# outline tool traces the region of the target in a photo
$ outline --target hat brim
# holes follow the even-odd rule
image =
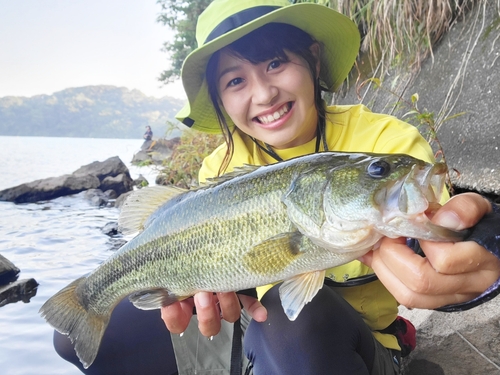
[[[272,22],[289,24],[297,27],[308,33],[322,45],[320,77],[330,91],[335,91],[340,86],[347,76],[353,65],[359,50],[360,40],[360,35],[356,25],[346,16],[328,7],[311,3],[301,3],[282,7],[237,28],[209,42],[190,53],[184,62],[181,75],[183,84],[188,98],[188,103],[175,117],[192,128],[209,133],[221,133],[214,109],[209,97],[205,77],[206,66],[212,54],[228,45],[254,30],[264,25]]]

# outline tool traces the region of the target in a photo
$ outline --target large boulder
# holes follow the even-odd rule
[[[119,195],[133,189],[133,181],[125,164],[121,161],[119,157],[113,157],[101,162],[96,162],[83,166],[71,174],[38,180],[20,185],[0,191],[0,201],[8,201],[16,203],[28,203],[54,199],[60,197],[79,193],[91,189],[99,189],[104,191],[112,189]]]
[[[38,180],[20,185],[0,191],[0,201],[8,201],[16,203],[28,203],[54,199],[63,196],[75,194],[93,188],[97,188],[100,184],[99,179],[93,175],[82,176],[64,175],[59,177],[55,177]]]

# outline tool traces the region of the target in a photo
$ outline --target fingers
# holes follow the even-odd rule
[[[436,272],[443,274],[458,274],[472,272],[483,269],[488,270],[493,270],[500,267],[499,260],[492,254],[475,242],[471,241],[452,243],[445,243],[425,241],[419,241],[422,249],[426,256],[427,260],[432,266]]]
[[[194,302],[196,307],[198,322],[198,326],[200,331],[203,335],[208,337],[216,335],[220,331],[221,325],[221,316],[217,304],[217,300],[213,293],[209,292],[200,292],[194,295]]]
[[[241,311],[240,302],[236,293],[231,292],[229,293],[217,293],[218,300],[222,318],[227,321],[232,323],[236,321],[240,316]]]
[[[258,299],[249,296],[243,295],[238,295],[239,298],[245,310],[248,312],[252,319],[258,322],[264,322],[267,318],[267,310],[261,303]]]
[[[494,256],[473,242],[453,243],[425,243],[436,247],[432,249],[437,260],[418,256],[411,249],[407,247],[404,239],[393,239],[385,238],[381,243],[379,249],[369,253],[363,257],[362,261],[371,267],[376,273],[380,280],[399,303],[408,307],[421,308],[435,308],[450,304],[468,301],[480,294],[496,281],[500,275],[500,263]],[[447,273],[439,272],[433,261],[444,266],[438,266],[447,269]],[[427,245],[424,250],[426,254],[430,251]],[[455,254],[460,254],[456,260]],[[449,267],[448,262],[454,265]]]
[[[453,197],[435,213],[432,219],[433,223],[453,229],[459,230],[472,227],[474,225],[487,213],[491,211],[491,203],[480,195],[475,193],[464,193]]]
[[[246,295],[237,295],[233,292],[212,294],[211,292],[199,292],[192,298],[166,306],[161,309],[161,316],[170,332],[179,334],[185,331],[191,319],[194,305],[196,308],[198,323],[198,328],[203,335],[209,337],[218,334],[221,328],[221,318],[234,323],[240,317],[241,311],[240,299],[243,306],[254,320],[261,322],[267,320],[267,311],[257,299]]]
[[[189,299],[166,306],[161,308],[161,316],[164,321],[166,325],[168,330],[172,333],[179,334],[185,331],[190,321],[192,315],[194,304],[193,299],[189,297]]]

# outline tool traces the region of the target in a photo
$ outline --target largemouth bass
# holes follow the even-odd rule
[[[382,237],[407,237],[439,241],[458,241],[464,234],[433,225],[424,214],[429,205],[438,202],[444,185],[445,164],[430,164],[406,155],[389,155],[323,152],[261,167],[248,166],[224,176],[209,185],[190,191],[160,187],[139,190],[128,199],[121,215],[120,225],[129,231],[138,230],[142,231],[85,278],[79,278],[49,299],[40,310],[42,316],[58,331],[69,336],[82,363],[87,368],[94,360],[112,311],[118,302],[128,296],[135,306],[142,309],[156,309],[186,298],[200,291],[221,292],[242,290],[281,281],[280,295],[285,312],[292,321],[322,286],[326,269],[352,261],[372,249]]]

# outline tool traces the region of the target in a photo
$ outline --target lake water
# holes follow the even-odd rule
[[[102,233],[101,229],[106,224],[117,220],[118,210],[114,208],[99,208],[91,206],[80,194],[38,203],[17,205],[0,201],[0,253],[21,269],[19,279],[34,278],[39,284],[36,295],[29,303],[17,302],[0,307],[0,375],[74,375],[81,374],[77,369],[60,358],[55,352],[52,345],[53,330],[38,314],[39,308],[49,297],[76,278],[90,271],[111,254],[113,248],[120,239],[114,239]],[[101,161],[116,155],[129,167],[133,180],[143,173],[150,183],[154,183],[155,172],[149,169],[133,167],[129,165],[134,153],[140,149],[143,140],[115,139],[97,139],[0,136],[0,190],[45,177],[54,177],[73,172],[81,166],[96,161]]]

